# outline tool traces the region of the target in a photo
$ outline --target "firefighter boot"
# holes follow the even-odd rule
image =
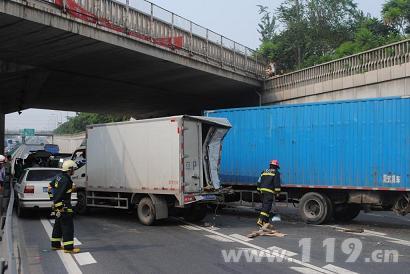
[[[75,248],[71,249],[66,249],[65,248],[64,253],[68,253],[75,254],[80,252],[80,248]]]

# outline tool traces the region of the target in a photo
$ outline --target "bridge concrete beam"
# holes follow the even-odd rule
[[[174,63],[197,70],[248,84],[255,87],[261,87],[263,81],[256,79],[253,74],[241,73],[233,68],[234,67],[217,65],[210,61],[205,63],[202,58],[190,55],[190,53],[180,50],[177,55],[174,50],[159,46],[143,40],[137,40],[130,37],[125,34],[101,27],[97,28],[94,24],[85,22],[71,17],[59,9],[51,6],[40,1],[32,1],[16,0],[10,1],[0,0],[0,12],[51,27],[55,28],[98,41],[117,46],[136,52],[170,62]]]

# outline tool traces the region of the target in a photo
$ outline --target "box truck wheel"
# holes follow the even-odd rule
[[[75,207],[76,214],[77,213],[81,215],[87,213],[88,209],[86,205],[86,192],[82,190],[77,192],[77,204]]]
[[[326,222],[330,220],[333,214],[333,209],[332,204],[329,198],[324,194],[313,192],[309,192],[304,195],[300,200],[299,205],[299,213],[301,217],[306,223],[313,224],[321,224]]]
[[[335,206],[334,213],[334,218],[336,221],[345,222],[351,221],[359,215],[361,208],[362,207],[358,204],[342,204]]]
[[[140,222],[145,225],[151,225],[154,223],[155,219],[156,212],[155,211],[155,207],[152,201],[149,197],[145,197],[140,200],[137,210]]]
[[[191,222],[195,222],[200,221],[206,217],[207,213],[207,206],[205,205],[200,205],[196,204],[198,205],[192,205],[194,206],[184,209],[184,211],[183,218],[187,221]]]

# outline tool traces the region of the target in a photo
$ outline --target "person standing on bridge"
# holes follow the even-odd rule
[[[57,175],[49,185],[48,192],[50,198],[53,202],[53,208],[56,217],[51,240],[51,246],[53,250],[64,250],[65,253],[76,253],[80,252],[80,248],[74,248],[74,234],[73,211],[71,203],[71,194],[75,189],[71,177],[74,173],[74,171],[77,167],[74,161],[68,160],[63,162],[62,168],[63,172],[61,175]],[[63,246],[61,246],[61,242],[63,242]]]
[[[272,208],[272,205],[275,200],[275,195],[279,194],[281,190],[281,184],[279,168],[279,160],[272,160],[270,163],[270,167],[262,172],[259,178],[257,185],[257,190],[261,193],[262,207],[259,217],[257,221],[257,225],[262,226],[269,222],[270,213]]]

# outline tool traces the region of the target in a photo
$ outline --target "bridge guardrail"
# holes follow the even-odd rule
[[[373,49],[357,54],[307,68],[293,72],[271,78],[268,83],[267,88],[277,91],[295,88],[305,85],[313,84],[321,82],[349,76],[385,68],[410,62],[410,38],[402,41]]]
[[[130,37],[147,41],[157,45],[169,48],[178,53],[178,50],[183,50],[186,54],[184,55],[198,58],[204,62],[250,76],[258,78],[265,78],[266,62],[258,52],[236,42],[199,25],[174,13],[145,0],[132,0],[131,5],[129,0],[124,3],[111,0],[45,0],[54,3],[72,16],[77,18],[127,35]]]

